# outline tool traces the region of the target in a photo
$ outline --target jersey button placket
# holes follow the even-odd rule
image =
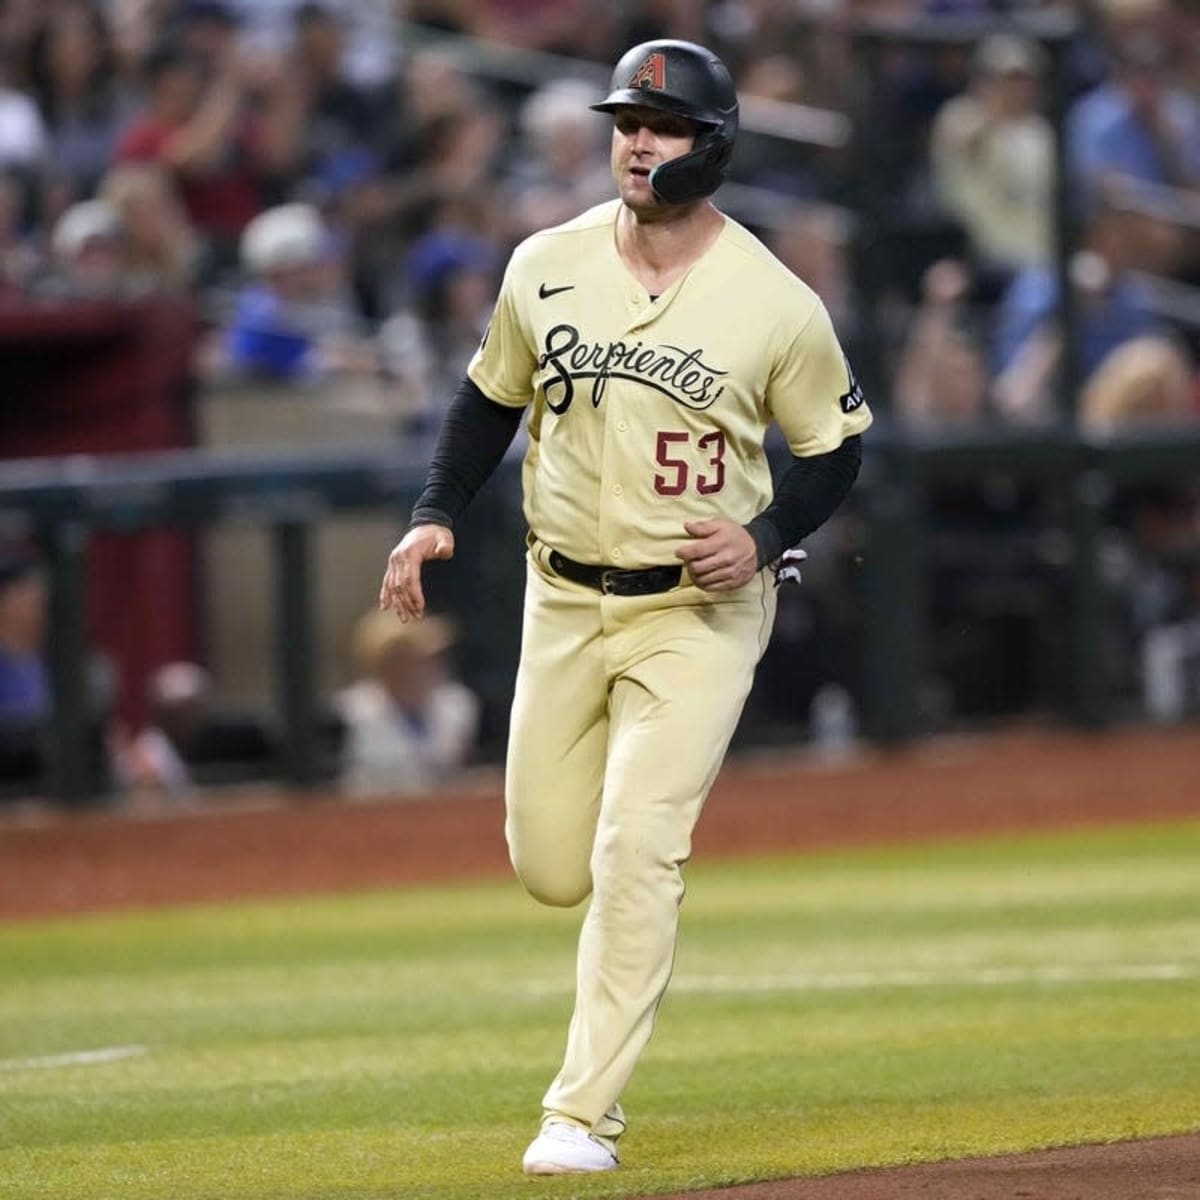
[[[617,435],[626,435],[629,430],[629,422],[623,418],[614,417],[609,423],[609,430],[615,430]],[[613,544],[610,548],[608,554],[609,561],[615,565],[619,566],[624,555],[624,549],[618,544]],[[616,500],[620,500],[624,494],[624,487],[622,483],[613,481],[609,488],[610,495]],[[623,452],[627,449],[618,442],[619,448],[621,452],[614,456],[612,460],[620,464],[623,460]],[[614,520],[617,528],[621,528],[623,523],[614,512]],[[617,411],[615,402],[611,413]]]
[[[599,503],[597,535],[601,561],[608,564],[616,564],[608,550],[619,537],[620,521],[617,512],[618,480],[623,460],[623,450],[617,430],[620,385],[618,380],[609,379],[607,391],[598,411],[603,423],[602,449],[599,462]]]

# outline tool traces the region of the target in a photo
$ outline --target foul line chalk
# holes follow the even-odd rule
[[[78,1051],[46,1056],[0,1060],[0,1071],[52,1069],[72,1066],[101,1064],[139,1056],[148,1052],[146,1045],[135,1044]]]

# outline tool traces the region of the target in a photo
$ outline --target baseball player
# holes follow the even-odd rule
[[[491,323],[447,413],[412,524],[388,560],[379,602],[406,620],[423,616],[422,564],[454,554],[454,522],[499,462],[527,411],[529,443],[523,466],[524,513],[528,524],[526,600],[506,769],[506,834],[512,862],[525,888],[544,904],[570,907],[591,896],[579,939],[575,1006],[561,1069],[544,1096],[541,1129],[524,1154],[523,1170],[535,1175],[612,1170],[626,1121],[618,1100],[648,1039],[670,975],[692,831],[733,734],[776,612],[773,567],[787,569],[786,552],[834,513],[858,474],[861,435],[872,419],[820,299],[744,229],[709,202],[726,173],[738,125],[738,99],[727,69],[709,50],[686,42],[661,39],[630,49],[615,67],[611,94],[594,108],[614,116],[611,162],[619,197],[525,240],[511,256]],[[775,489],[762,446],[771,421],[785,434],[794,459]]]

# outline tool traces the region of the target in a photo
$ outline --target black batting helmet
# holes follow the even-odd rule
[[[591,108],[609,113],[628,105],[648,107],[687,118],[703,127],[691,152],[657,166],[649,177],[652,189],[665,203],[682,204],[713,194],[725,178],[738,126],[738,102],[735,87],[727,68],[715,54],[701,46],[685,41],[664,39],[643,43],[628,50],[615,67],[609,97]]]

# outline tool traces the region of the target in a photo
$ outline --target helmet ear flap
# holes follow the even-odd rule
[[[723,181],[733,148],[732,140],[721,136],[719,131],[710,130],[699,136],[693,149],[687,153],[657,166],[650,174],[649,181],[651,188],[663,203],[680,205],[711,195]]]

